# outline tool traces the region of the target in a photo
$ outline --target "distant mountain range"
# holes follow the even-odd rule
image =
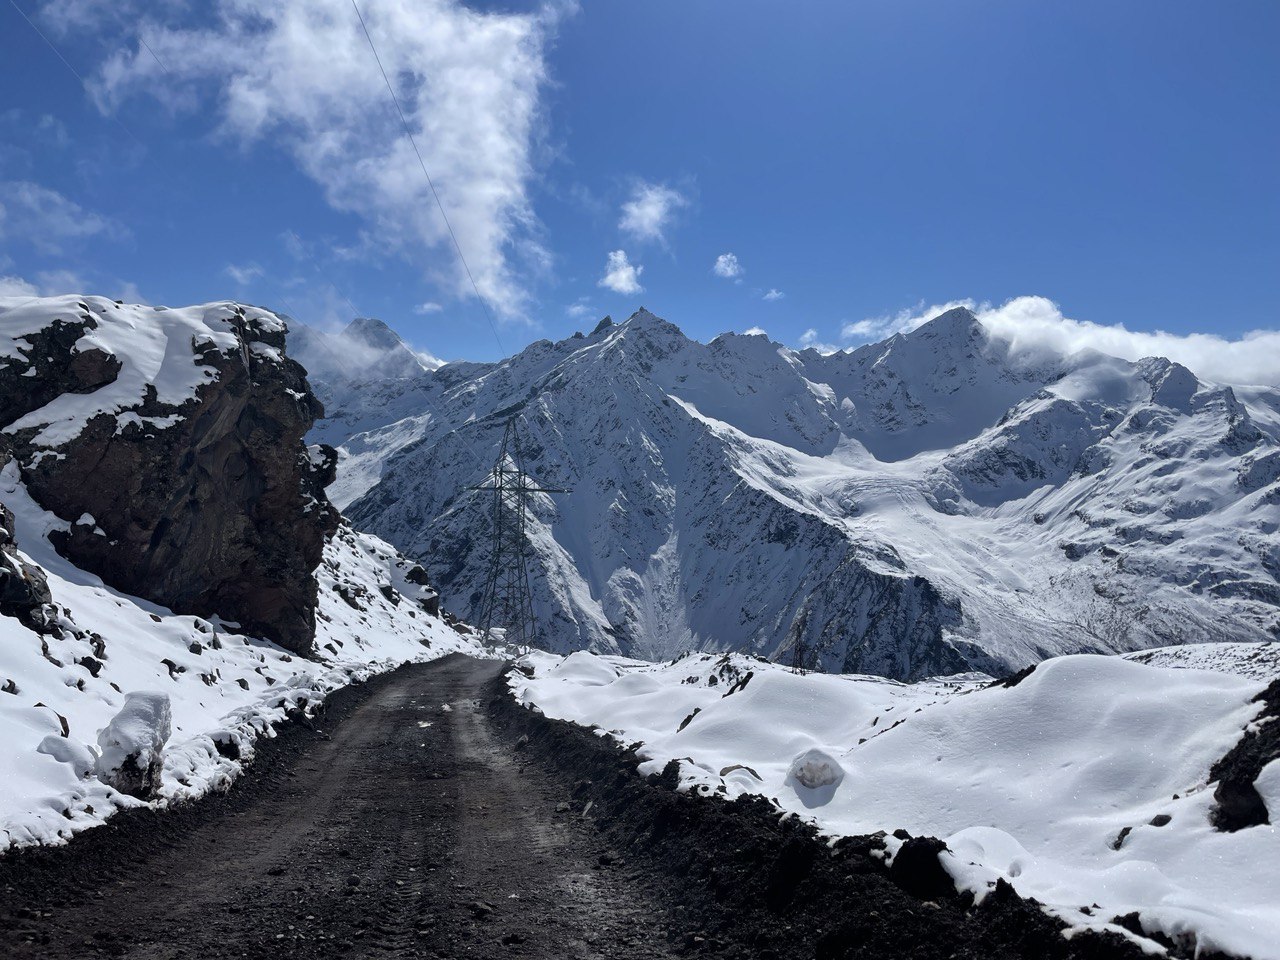
[[[573,493],[538,498],[531,528],[534,601],[545,646],[664,658],[685,650],[741,650],[776,658],[800,640],[825,669],[909,678],[968,670],[1004,672],[1061,652],[1129,650],[1173,643],[1280,637],[1280,390],[1207,384],[1182,365],[1155,357],[1134,363],[1092,352],[1067,355],[1017,353],[965,309],[950,310],[913,331],[849,352],[793,351],[758,335],[725,334],[704,345],[644,309],[618,325],[606,318],[589,334],[536,342],[503,363],[427,363],[377,321],[357,321],[340,338],[295,330],[289,349],[307,368],[327,412],[309,438],[338,446],[341,460],[329,495],[357,526],[385,538],[427,566],[450,608],[464,619],[475,614],[488,558],[489,501],[467,489],[493,462],[506,418],[515,415],[527,440],[526,465],[536,477]]]

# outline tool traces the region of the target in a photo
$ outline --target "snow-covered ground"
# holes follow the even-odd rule
[[[959,886],[982,898],[1000,877],[1074,926],[1122,930],[1109,921],[1138,911],[1144,931],[1243,956],[1280,959],[1280,836],[1273,825],[1219,833],[1210,823],[1209,769],[1235,744],[1262,708],[1253,699],[1280,671],[1280,643],[1188,646],[1123,657],[1080,655],[1049,659],[1014,686],[988,686],[990,677],[970,675],[906,684],[869,676],[794,674],[781,666],[747,656],[694,654],[661,665],[581,652],[562,657],[537,652],[523,660],[534,676],[512,673],[513,694],[550,716],[596,727],[625,744],[640,744],[641,773],[659,772],[672,758],[680,761],[681,787],[732,797],[751,792],[771,798],[783,810],[809,819],[829,835],[856,835],[901,829],[946,840],[944,864]],[[1272,762],[1256,781],[1275,820],[1280,813],[1280,762]],[[885,855],[892,856],[900,842],[888,835]],[[1151,953],[1164,952],[1157,942],[1139,937]]]
[[[403,580],[409,563],[382,541],[341,526],[327,544],[320,569],[315,660],[301,659],[270,643],[229,633],[221,622],[180,614],[114,590],[59,556],[44,535],[51,529],[68,526],[32,502],[11,463],[0,475],[0,500],[13,511],[20,556],[45,570],[55,604],[63,611],[63,639],[43,638],[10,617],[0,617],[0,850],[13,846],[63,841],[75,832],[102,823],[117,810],[142,803],[113,789],[94,775],[98,736],[121,710],[130,693],[153,692],[168,695],[171,734],[164,748],[159,804],[192,798],[227,785],[241,772],[259,737],[270,735],[289,710],[312,707],[337,688],[409,661],[429,660],[457,651],[479,654],[477,646],[422,609],[414,593],[422,589]]]

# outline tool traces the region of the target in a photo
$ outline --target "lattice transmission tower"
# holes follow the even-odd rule
[[[478,623],[486,642],[493,642],[495,628],[505,630],[505,643],[521,651],[533,646],[537,635],[532,608],[528,569],[529,549],[527,535],[528,497],[535,493],[569,493],[568,489],[536,486],[524,469],[521,445],[516,418],[507,419],[499,453],[487,482],[468,489],[492,492],[492,535],[490,567],[481,601]]]

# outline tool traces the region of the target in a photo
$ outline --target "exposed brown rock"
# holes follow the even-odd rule
[[[221,617],[297,652],[310,653],[314,635],[317,586],[312,572],[320,564],[325,537],[337,527],[338,515],[323,493],[324,482],[332,476],[334,456],[329,447],[313,458],[301,439],[322,411],[299,364],[283,356],[285,333],[228,304],[226,322],[238,341],[233,348],[191,344],[193,361],[216,372],[178,407],[160,402],[153,387],[131,411],[143,418],[178,416],[172,425],[161,427],[104,413],[91,418],[78,436],[57,449],[58,456],[41,455],[34,442],[35,428],[0,435],[0,455],[16,458],[29,493],[43,507],[71,524],[70,529],[50,536],[61,553],[112,586],[184,613]],[[25,341],[32,346],[24,358],[0,367],[0,426],[7,425],[64,393],[88,393],[116,379],[121,361],[99,350],[76,352],[74,343],[97,322],[87,307],[81,315],[57,319]],[[94,524],[75,522],[87,512]]]

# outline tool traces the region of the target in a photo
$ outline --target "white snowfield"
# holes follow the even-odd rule
[[[988,678],[969,675],[907,685],[871,676],[795,674],[780,666],[740,655],[693,655],[660,665],[580,652],[563,658],[538,652],[524,659],[534,677],[513,672],[511,684],[516,699],[553,717],[595,727],[626,745],[639,743],[640,773],[656,773],[674,758],[680,762],[681,787],[722,795],[760,794],[833,836],[904,830],[945,839],[950,850],[942,860],[958,886],[982,898],[1001,877],[1076,928],[1111,929],[1137,940],[1153,955],[1166,952],[1155,940],[1135,937],[1109,921],[1137,911],[1145,933],[1158,933],[1197,948],[1268,960],[1280,959],[1280,836],[1273,825],[1220,833],[1210,825],[1209,769],[1235,744],[1262,708],[1251,700],[1280,672],[1280,643],[1191,646],[1153,652],[1160,667],[1112,656],[1074,655],[1045,661],[1015,687],[987,687]],[[1280,819],[1280,761],[1265,767],[1256,784],[1275,821]],[[894,855],[901,841],[885,837],[886,856]]]
[[[294,708],[313,709],[327,694],[354,681],[408,662],[433,659],[457,651],[478,655],[478,647],[395,591],[409,563],[381,540],[342,527],[326,546],[318,577],[317,660],[305,660],[267,642],[228,633],[219,621],[179,614],[112,589],[59,556],[45,537],[48,530],[67,525],[32,502],[11,463],[0,475],[0,500],[14,512],[19,554],[46,572],[54,603],[82,630],[101,635],[99,651],[90,640],[42,638],[8,616],[0,621],[0,797],[0,853],[12,846],[61,842],[80,830],[100,824],[118,810],[143,803],[111,788],[93,773],[124,758],[98,755],[100,741],[106,754],[121,736],[134,746],[164,724],[127,713],[104,742],[99,739],[136,691],[167,695],[171,730],[164,745],[160,806],[226,787],[242,771],[259,737],[274,736],[273,728]],[[138,704],[158,709],[157,702],[134,698]],[[101,662],[96,672],[76,661]],[[363,608],[359,610],[340,595],[339,589]]]

